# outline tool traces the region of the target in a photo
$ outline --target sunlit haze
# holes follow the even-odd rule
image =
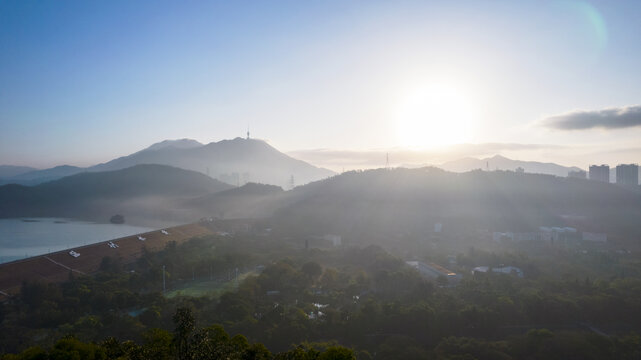
[[[0,360],[31,359],[321,360],[502,359],[641,359],[641,0],[0,0]]]
[[[466,95],[461,88],[448,83],[430,83],[412,91],[400,102],[397,118],[393,119],[398,131],[398,144],[402,146],[416,147],[437,148],[447,145],[457,144],[471,141],[477,129],[478,121],[477,106],[470,97]]]
[[[336,169],[384,166],[387,152],[393,165],[407,164],[407,151],[415,155],[411,164],[432,164],[467,156],[479,157],[499,154],[525,160],[548,161],[585,168],[592,163],[639,163],[641,127],[641,69],[637,60],[641,54],[641,4],[636,1],[522,1],[391,2],[383,1],[223,2],[87,2],[81,1],[47,2],[2,1],[0,5],[0,164],[46,167],[64,164],[87,166],[124,156],[164,139],[192,138],[203,143],[245,136],[248,126],[253,137],[263,139],[278,149],[306,161]],[[349,155],[369,153],[374,161],[364,162]],[[340,162],[324,155],[338,152],[344,154]]]

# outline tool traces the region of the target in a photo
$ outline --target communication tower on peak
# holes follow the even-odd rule
[[[247,128],[247,140],[251,139],[250,138],[250,135],[249,126]]]
[[[385,168],[388,169],[389,169],[389,153],[386,153],[386,164]]]

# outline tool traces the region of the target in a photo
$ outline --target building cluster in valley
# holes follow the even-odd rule
[[[573,178],[587,179],[595,181],[610,183],[611,175],[610,166],[605,164],[600,165],[591,165],[588,172],[581,170],[575,171],[571,171],[568,173],[568,177]],[[616,166],[615,173],[615,178],[614,182],[619,185],[628,186],[639,186],[639,166],[636,164],[620,164]]]
[[[580,231],[572,227],[553,227],[541,226],[538,231],[526,232],[493,232],[492,238],[495,242],[510,241],[516,242],[529,241],[534,241],[545,242],[550,244],[565,245],[575,244],[579,242],[587,242],[595,244],[600,243],[606,243],[608,239],[607,234],[594,232]]]

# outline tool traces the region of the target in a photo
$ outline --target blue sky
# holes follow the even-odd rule
[[[595,162],[640,162],[641,112],[637,113],[641,95],[641,3],[634,1],[458,1],[454,2],[402,1],[181,2],[157,1],[0,1],[0,163],[43,167],[61,164],[90,165],[128,154],[163,139],[188,138],[209,142],[243,135],[249,125],[254,136],[268,140],[273,146],[322,163],[322,154],[340,150],[347,158],[351,152],[409,149],[423,154],[422,163],[436,162],[459,156],[481,156],[496,153],[527,160],[542,160],[582,166]],[[589,117],[591,127],[558,125],[562,121],[580,122]],[[474,144],[474,152],[458,151],[460,144]]]

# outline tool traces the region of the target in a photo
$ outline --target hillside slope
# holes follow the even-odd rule
[[[0,178],[7,178],[16,176],[29,172],[38,170],[35,168],[23,166],[4,165],[0,165]]]
[[[277,208],[281,198],[285,193],[282,188],[277,186],[253,183],[249,183],[243,186],[191,199],[185,202],[184,206],[205,216],[210,216],[222,218],[263,218],[272,216]]]
[[[85,168],[67,165],[62,165],[52,168],[39,170],[35,170],[27,172],[11,177],[4,178],[0,180],[0,184],[17,184],[30,186],[35,185],[73,175],[87,171]]]
[[[404,233],[423,234],[431,232],[435,222],[444,223],[448,228],[469,233],[481,229],[496,231],[535,231],[540,226],[576,226],[586,231],[604,232],[625,237],[641,236],[641,193],[606,183],[536,174],[522,174],[506,171],[454,173],[435,168],[376,170],[350,172],[298,187],[290,191],[251,196],[246,192],[240,194],[240,189],[200,199],[199,209],[242,217],[250,217],[259,209],[264,216],[271,216],[275,225],[304,234],[338,233],[343,234],[365,233],[380,236],[393,236]],[[211,200],[211,204],[208,208],[201,202]],[[237,206],[234,198],[244,205]],[[225,202],[219,199],[224,194]]]
[[[0,186],[0,217],[30,217],[43,216],[70,217],[105,221],[114,213],[128,212],[133,217],[139,218],[162,217],[180,210],[174,205],[179,202],[177,199],[200,196],[232,188],[232,186],[195,172],[162,165],[138,165],[127,169],[107,172],[83,173],[31,187],[16,185]]]
[[[530,231],[542,226],[559,226],[574,225],[566,219],[579,219],[585,229],[629,236],[641,233],[641,194],[613,185],[586,180],[563,178],[545,175],[495,171],[491,172],[475,171],[460,174],[448,172],[434,168],[417,169],[375,170],[360,172],[352,172],[300,187],[285,195],[290,198],[282,202],[276,217],[283,223],[293,227],[303,224],[309,229],[342,232],[372,230],[388,233],[415,231],[419,233],[430,230],[435,222],[443,222],[451,224],[458,228],[523,231]]]

